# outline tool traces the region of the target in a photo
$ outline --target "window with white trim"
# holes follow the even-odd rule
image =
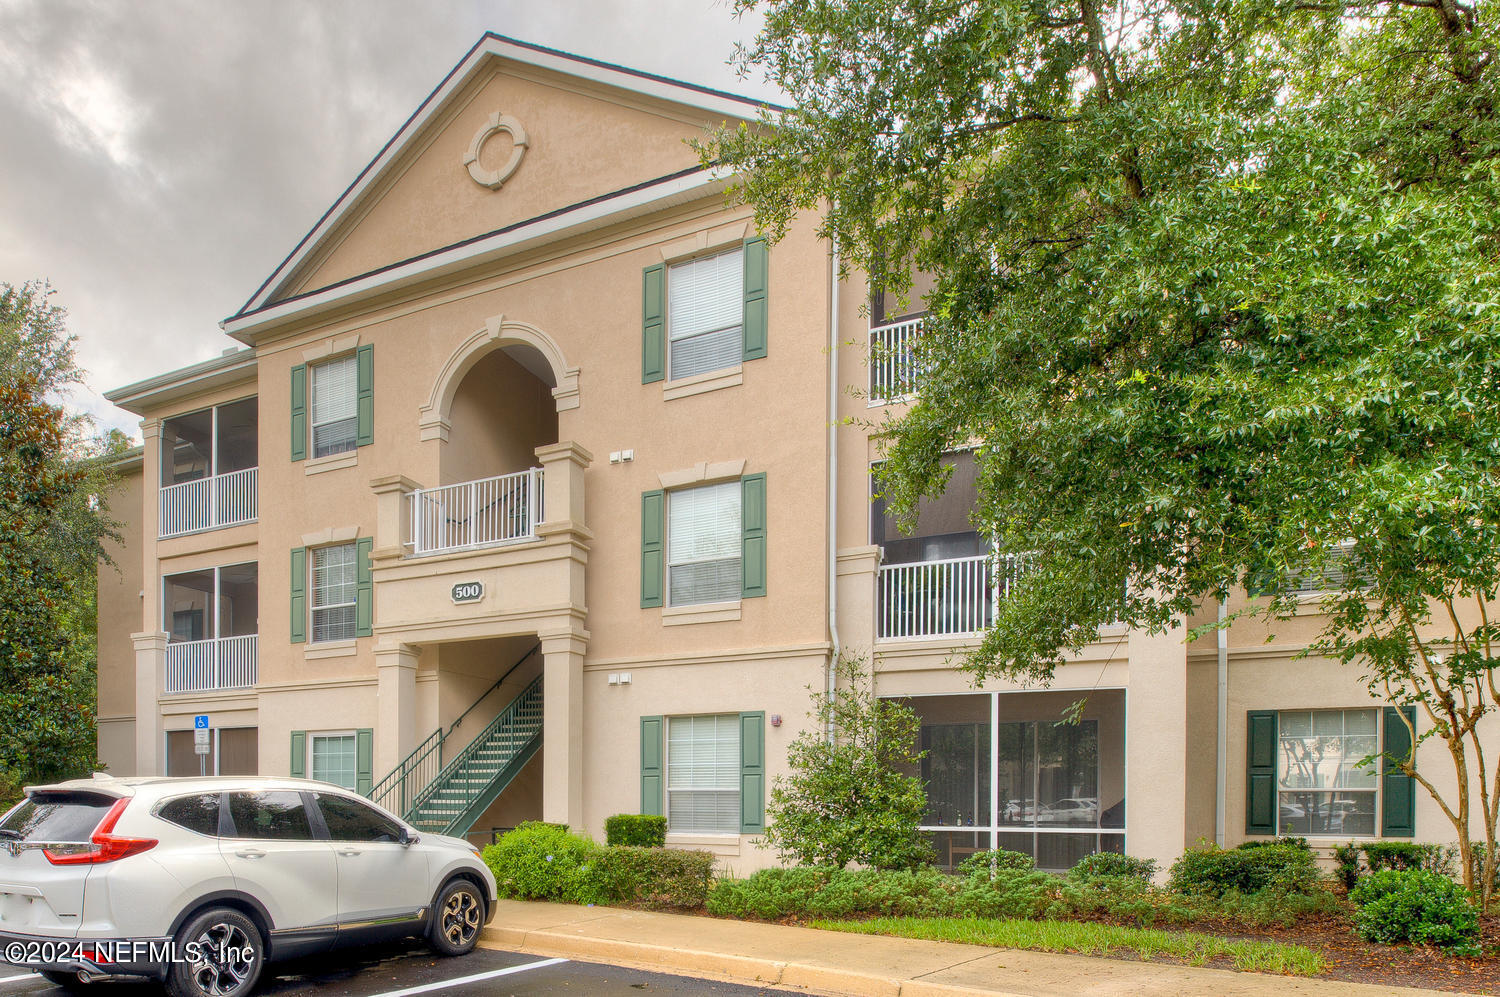
[[[354,731],[324,734],[310,733],[311,773],[312,779],[331,783],[352,790],[357,789],[357,737]]]
[[[666,806],[669,831],[680,833],[739,834],[741,826],[740,787],[741,766],[740,719],[738,714],[668,717],[666,792]]]
[[[742,590],[741,568],[742,548],[742,483],[736,481],[668,492],[667,581],[669,605],[676,606],[739,600]]]
[[[312,457],[324,457],[355,450],[358,438],[358,365],[356,354],[349,354],[310,367]]]
[[[357,598],[356,543],[348,543],[316,548],[311,551],[312,615],[311,642],[352,640],[357,634],[356,608]]]
[[[741,246],[728,251],[671,265],[667,273],[667,309],[668,377],[675,380],[739,365],[743,360],[744,283],[744,252]]]
[[[1379,751],[1379,709],[1279,711],[1277,773],[1278,833],[1300,835],[1326,834],[1360,836],[1375,835],[1380,773],[1379,763],[1360,766],[1361,761]]]

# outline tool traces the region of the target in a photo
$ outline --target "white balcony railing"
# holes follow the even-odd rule
[[[250,468],[163,487],[160,492],[159,538],[167,538],[190,533],[238,525],[255,521],[258,513],[258,468]]]
[[[1004,555],[997,562],[1003,566],[1003,578],[993,578],[994,558],[988,554],[969,557],[880,566],[878,580],[878,637],[882,639],[916,638],[975,634],[991,624],[998,600],[1014,591],[1029,559],[1024,555]]]
[[[868,404],[874,406],[900,400],[917,392],[921,373],[914,355],[915,341],[922,331],[924,320],[920,317],[872,328],[869,332],[869,358],[870,379]]]
[[[258,636],[248,635],[167,644],[164,690],[167,694],[248,688],[256,685],[258,669]]]
[[[415,555],[440,553],[531,539],[536,536],[536,526],[544,520],[542,468],[533,468],[525,471],[434,488],[410,492],[410,530],[407,544]]]

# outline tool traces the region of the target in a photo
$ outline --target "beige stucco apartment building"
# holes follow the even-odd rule
[[[836,270],[810,219],[768,247],[747,208],[725,206],[726,177],[701,167],[687,141],[720,123],[757,119],[756,102],[488,35],[471,50],[223,330],[238,345],[217,358],[116,390],[108,397],[143,418],[144,451],[126,463],[111,509],[126,523],[124,546],[100,576],[99,755],[115,773],[296,773],[348,784],[426,826],[485,836],[529,818],[563,821],[597,836],[614,812],[666,813],[671,843],[710,848],[739,871],[775,861],[755,844],[768,791],[838,650],[865,656],[881,696],[908,697],[922,715],[932,837],[942,864],[994,845],[1030,851],[1051,869],[1103,848],[1170,861],[1195,840],[1299,832],[1324,843],[1377,835],[1450,838],[1435,809],[1403,779],[1353,765],[1402,731],[1351,670],[1295,657],[1317,624],[1316,605],[1269,643],[1252,625],[1235,625],[1224,646],[1109,628],[1046,689],[972,685],[951,663],[1003,596],[985,543],[968,523],[973,473],[966,454],[954,454],[955,481],[910,537],[897,534],[871,499],[872,430],[909,372],[901,347],[921,322]],[[209,721],[208,755],[195,754],[194,717]],[[1085,696],[1082,723],[1057,726],[1064,707]]]

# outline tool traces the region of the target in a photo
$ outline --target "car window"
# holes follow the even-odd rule
[[[341,841],[398,842],[401,836],[401,826],[372,807],[355,800],[335,794],[314,793],[315,799],[332,840]]]
[[[218,794],[197,794],[169,800],[162,804],[157,813],[160,818],[197,833],[217,837],[219,829],[220,798]]]
[[[305,807],[300,793],[293,791],[267,791],[263,792],[238,792],[229,794],[229,805],[234,837],[281,840],[311,840],[313,836]]]
[[[0,838],[38,842],[87,842],[117,798],[99,794],[74,792],[34,793],[8,813],[0,824]]]

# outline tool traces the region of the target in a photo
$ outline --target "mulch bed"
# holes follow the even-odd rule
[[[1305,918],[1292,928],[1251,929],[1241,924],[1196,923],[1185,929],[1231,938],[1267,940],[1303,946],[1319,954],[1329,968],[1316,979],[1333,979],[1381,985],[1425,988],[1483,994],[1500,994],[1500,959],[1493,955],[1480,958],[1455,957],[1433,948],[1406,946],[1387,946],[1368,943],[1354,934],[1349,918],[1333,915]],[[1491,916],[1481,920],[1484,946],[1491,951],[1500,951],[1500,916]]]

